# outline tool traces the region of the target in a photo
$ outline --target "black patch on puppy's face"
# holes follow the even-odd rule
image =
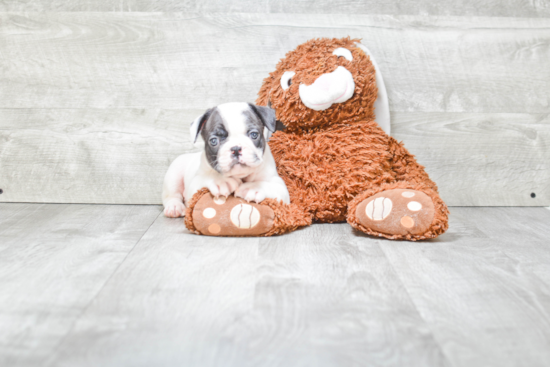
[[[253,105],[252,104],[248,104],[249,107],[259,119],[264,126],[271,132],[275,132],[276,128],[276,122],[277,124],[275,110],[270,107]]]
[[[263,153],[265,150],[266,143],[264,133],[264,125],[262,121],[256,114],[253,110],[248,110],[243,112],[246,117],[246,132],[249,138],[258,149]]]
[[[219,172],[221,171],[218,163],[218,153],[221,146],[225,141],[229,135],[224,123],[224,121],[217,109],[214,109],[201,131],[201,135],[205,143],[205,152],[208,162],[212,168]]]
[[[248,131],[255,129],[260,132],[260,137],[257,142],[253,140],[255,144],[262,152],[265,151],[266,142],[264,134],[264,128],[266,128],[271,132],[275,132],[276,128],[276,122],[275,112],[272,108],[264,106],[259,106],[248,104],[251,114],[249,112],[247,115],[247,123],[249,128]],[[250,137],[250,131],[249,134]]]

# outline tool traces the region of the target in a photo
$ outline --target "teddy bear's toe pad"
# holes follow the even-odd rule
[[[256,236],[267,233],[273,227],[274,215],[273,210],[268,206],[245,201],[244,199],[234,197],[234,196],[214,198],[209,192],[203,196],[197,203],[193,210],[193,221],[196,228],[202,235],[219,236]]]
[[[386,234],[395,235],[418,234],[424,233],[431,226],[434,216],[434,206],[430,197],[424,193],[416,190],[400,189],[394,189],[381,192],[362,201],[357,207],[356,212],[356,217],[362,225],[375,231]]]

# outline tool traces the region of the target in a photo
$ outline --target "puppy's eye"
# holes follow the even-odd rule
[[[215,146],[218,144],[218,138],[213,137],[213,139],[212,137],[209,141],[210,145]]]
[[[259,133],[255,131],[251,131],[253,132],[250,132],[249,136],[253,139],[257,139],[259,135]]]
[[[280,82],[283,89],[283,90],[287,90],[290,86],[292,83],[292,78],[295,74],[295,72],[293,71],[286,71],[282,76]]]

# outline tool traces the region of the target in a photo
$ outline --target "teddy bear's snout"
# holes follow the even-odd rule
[[[302,101],[307,107],[317,111],[328,109],[332,104],[345,102],[354,95],[355,85],[352,74],[343,66],[339,66],[334,72],[324,74],[317,78],[314,83],[308,86],[301,84],[299,87],[299,94]]]

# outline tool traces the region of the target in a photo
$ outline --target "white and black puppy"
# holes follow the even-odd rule
[[[191,124],[190,135],[195,142],[201,137],[204,142],[204,151],[181,155],[171,164],[165,176],[162,196],[165,217],[182,217],[185,212],[185,205],[198,190],[207,187],[214,197],[234,195],[249,201],[260,202],[266,198],[273,198],[289,204],[289,195],[286,185],[277,172],[274,159],[267,143],[270,134],[275,131],[276,121],[274,109],[240,102],[223,104],[208,110]]]

